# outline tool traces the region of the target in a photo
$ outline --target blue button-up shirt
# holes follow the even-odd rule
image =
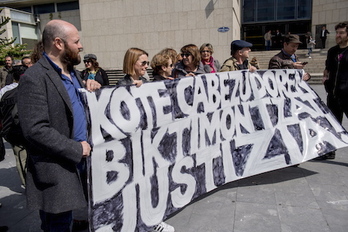
[[[73,69],[70,71],[70,75],[71,79],[67,76],[62,73],[62,69],[55,64],[47,55],[45,52],[44,55],[48,60],[52,66],[57,72],[60,76],[69,96],[72,106],[73,112],[74,126],[73,130],[74,134],[74,140],[79,142],[83,141],[87,141],[87,122],[83,104],[81,96],[78,90],[81,86]]]

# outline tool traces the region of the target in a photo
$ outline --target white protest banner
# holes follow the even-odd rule
[[[95,93],[86,93],[90,123],[90,140],[93,145],[89,177],[90,195],[90,221],[92,231],[150,231],[152,227],[165,219],[173,213],[188,204],[197,197],[231,181],[269,171],[301,163],[347,145],[348,141],[347,133],[312,89],[302,79],[303,71],[295,70],[260,70],[253,73],[243,71],[209,74],[166,81],[147,83],[138,88],[134,86],[122,86],[114,88],[105,88]]]

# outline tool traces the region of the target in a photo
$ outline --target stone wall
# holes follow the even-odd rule
[[[89,53],[95,53],[102,68],[109,69],[122,69],[123,59],[126,50],[131,47],[138,47],[143,49],[149,53],[150,58],[164,48],[169,47],[179,51],[182,46],[191,43],[196,44],[199,48],[202,43],[210,42],[213,46],[215,51],[213,55],[221,63],[230,56],[230,44],[232,40],[240,38],[240,0],[199,0],[137,0],[133,1],[111,0],[104,0],[100,1],[90,0],[80,0],[81,25],[83,34],[82,40],[84,47],[84,54]],[[223,26],[231,29],[227,32],[218,32],[218,28]]]
[[[316,30],[317,25],[326,25],[327,29],[330,33],[327,40],[326,47],[329,48],[336,44],[335,39],[335,30],[334,28],[337,23],[344,21],[348,21],[348,0],[313,0],[312,21],[312,33],[314,34]]]

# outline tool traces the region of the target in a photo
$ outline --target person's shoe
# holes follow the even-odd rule
[[[325,155],[319,156],[313,159],[316,160],[326,160],[327,158],[326,153]]]
[[[326,159],[335,159],[335,152],[331,152],[325,155],[326,157]]]
[[[312,58],[310,55],[308,58]]]
[[[8,227],[6,226],[0,226],[0,232],[4,232],[8,231]]]
[[[89,224],[87,220],[75,220],[74,218],[73,223],[72,231],[79,231],[88,229]]]
[[[156,232],[173,232],[175,231],[174,227],[164,222],[161,222],[161,223],[155,226],[154,225],[153,231]]]

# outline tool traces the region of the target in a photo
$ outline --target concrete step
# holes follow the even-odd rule
[[[305,68],[305,71],[312,74],[313,73],[318,73],[323,72],[323,71],[325,67],[325,63],[327,54],[327,50],[318,49],[314,49],[312,53],[310,59],[307,55],[308,51],[307,49],[301,49],[296,52],[296,53],[299,58],[300,61],[304,62],[308,62],[308,63]],[[273,50],[269,51],[252,51],[250,54],[250,58],[255,57],[257,58],[261,69],[267,69],[268,67],[269,60],[275,55],[280,52],[278,51],[280,50]]]

